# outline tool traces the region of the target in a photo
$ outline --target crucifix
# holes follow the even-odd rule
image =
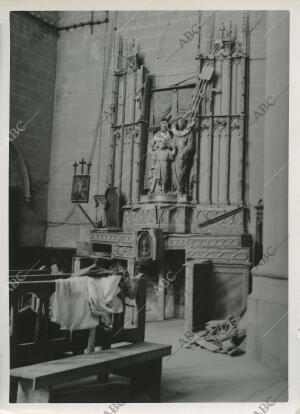
[[[92,165],[93,164],[89,161],[87,164],[87,169],[88,167],[87,172],[87,174],[90,174],[90,169]]]
[[[87,163],[83,160],[85,159],[83,157],[82,159],[79,163],[81,166],[81,174],[83,174],[84,165]]]
[[[74,171],[74,175],[76,175],[76,171],[78,166],[78,163],[75,161],[74,165],[73,163]]]

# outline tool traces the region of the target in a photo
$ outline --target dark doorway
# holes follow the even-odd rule
[[[177,318],[184,319],[185,293],[185,254],[184,250],[168,251],[166,254],[166,278],[167,282],[165,290],[165,319],[170,319]]]
[[[194,263],[193,280],[193,298],[192,296],[193,306],[192,305],[193,312],[192,319],[193,331],[197,331],[204,328],[206,322],[210,321],[212,314],[212,306],[211,283],[212,267],[210,263],[199,263],[201,264]]]

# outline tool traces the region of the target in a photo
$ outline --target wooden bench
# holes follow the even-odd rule
[[[24,278],[20,278],[17,284],[11,284],[10,297],[11,323],[12,329],[10,341],[11,353],[10,402],[44,402],[51,401],[51,395],[58,395],[59,391],[52,386],[61,384],[62,390],[65,390],[65,382],[76,380],[93,375],[97,375],[97,384],[93,384],[93,389],[99,386],[101,390],[96,395],[101,393],[106,397],[104,387],[109,378],[109,372],[130,378],[131,390],[138,393],[148,387],[150,395],[157,402],[160,398],[160,384],[162,357],[171,353],[171,346],[144,343],[145,327],[146,285],[144,277],[137,278],[136,301],[136,308],[132,308],[137,320],[137,324],[124,324],[124,313],[114,320],[113,330],[107,334],[100,326],[96,329],[95,345],[102,347],[102,351],[96,353],[82,355],[87,345],[89,330],[68,332],[63,330],[58,333],[50,331],[49,306],[49,298],[55,290],[55,279],[70,278],[70,274],[51,275],[40,272],[30,272],[23,270]],[[20,329],[17,316],[24,297],[29,294],[34,294],[38,299],[38,303],[33,340],[25,343],[18,341],[18,333]],[[127,342],[132,344],[110,349],[112,344]],[[10,272],[10,283],[16,272],[20,275],[20,271]]]
[[[132,393],[148,392],[150,397],[156,402],[160,402],[162,358],[171,354],[171,346],[145,342],[140,342],[90,354],[80,355],[19,368],[12,369],[10,373],[11,379],[11,384],[13,388],[11,395],[13,396],[11,402],[25,403],[44,402],[51,402],[51,398],[55,390],[52,388],[68,381],[95,375],[110,373],[115,373],[126,376],[130,378],[131,388]]]
[[[18,282],[17,286],[10,291],[10,306],[12,330],[10,342],[11,368],[57,359],[61,356],[69,356],[64,354],[71,351],[75,354],[82,354],[87,345],[89,330],[73,331],[72,335],[67,331],[60,330],[52,336],[49,327],[55,325],[50,322],[49,313],[49,303],[50,297],[55,290],[55,280],[57,279],[70,277],[70,274],[54,275],[50,274],[32,274],[27,272],[26,279]],[[124,314],[114,322],[113,331],[108,335],[99,328],[96,334],[96,346],[100,346],[105,349],[109,348],[111,343],[126,342],[139,342],[144,340],[145,324],[145,315],[146,287],[144,278],[139,278],[136,296],[136,301],[137,307],[135,311],[137,315],[137,327],[124,326]],[[35,294],[39,301],[36,320],[34,338],[30,341],[22,342],[18,341],[18,332],[21,327],[18,324],[18,312],[23,301],[23,297],[29,294]]]

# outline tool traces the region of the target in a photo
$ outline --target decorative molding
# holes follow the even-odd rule
[[[251,240],[249,235],[231,236],[217,236],[185,235],[180,236],[172,234],[173,235],[164,235],[162,244],[164,249],[169,250],[185,250],[187,259],[204,260],[211,260],[213,264],[233,264],[250,265]],[[137,259],[137,253],[136,244],[138,236],[136,232],[112,232],[100,230],[96,230],[91,233],[91,242],[94,243],[112,244],[112,257],[129,258]]]
[[[188,246],[188,249],[192,249],[193,250],[199,248],[205,247],[206,246],[210,246],[224,248],[233,247],[238,248],[242,246],[241,238],[240,236],[232,237],[233,236],[226,237],[216,236],[213,236],[209,237],[198,237],[188,238],[187,242]]]
[[[186,235],[182,236],[172,235],[164,235],[164,243],[165,249],[179,249],[196,250],[200,249],[204,247],[214,247],[222,249],[231,248],[236,248],[251,247],[252,245],[251,236],[246,234],[237,236],[230,235],[226,236],[217,236],[219,235],[212,236],[208,236],[198,235],[199,236],[194,235]]]
[[[93,243],[98,242],[106,244],[121,243],[125,245],[133,245],[135,238],[135,237],[134,233],[118,232],[112,232],[100,230],[95,230],[91,232],[91,237],[90,241]]]
[[[207,260],[211,260],[212,262],[221,263],[236,263],[248,265],[250,264],[250,259],[249,248],[235,249],[228,249],[218,250],[215,248],[208,248],[204,249],[199,249],[195,250],[191,249],[187,251],[187,257],[191,259]]]
[[[218,129],[218,133],[217,136],[220,137],[222,136],[222,133],[225,128],[226,128],[228,121],[225,116],[224,118],[216,118],[214,119],[214,123],[213,132],[215,136],[215,133]]]
[[[159,205],[152,203],[146,203],[138,205],[123,208],[123,229],[126,231],[131,231],[135,229],[150,228],[161,228],[166,233],[188,233],[205,234],[213,232],[216,235],[221,233],[226,234],[232,234],[233,232],[244,233],[244,219],[245,209],[241,206],[239,211],[239,207],[235,205],[215,207],[211,206],[194,205],[190,204],[181,205],[167,204]],[[215,220],[216,222],[209,223],[205,226],[203,226],[204,223]]]
[[[113,244],[112,247],[112,257],[119,258],[135,258],[135,252],[133,246],[132,246]]]
[[[165,236],[164,245],[166,250],[167,249],[172,250],[172,249],[176,250],[183,249],[185,250],[188,241],[186,237],[182,238],[183,237],[169,236]]]
[[[157,215],[156,206],[154,205],[149,208],[144,208],[141,206],[137,207],[125,208],[123,211],[123,228],[129,230],[133,230],[139,228],[148,228],[157,227]]]
[[[123,227],[125,231],[128,231],[136,229],[161,228],[164,232],[173,233],[186,233],[190,230],[187,224],[189,216],[191,218],[194,207],[195,206],[187,204],[163,204],[145,203],[135,206],[127,207],[123,208]]]

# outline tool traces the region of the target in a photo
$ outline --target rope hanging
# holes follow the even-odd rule
[[[195,92],[191,103],[188,110],[185,112],[184,117],[188,119],[188,125],[194,122],[201,102],[206,90],[207,85],[208,83],[211,79],[214,71],[213,67],[208,65],[204,65],[200,74],[199,75],[199,79],[195,87]]]

